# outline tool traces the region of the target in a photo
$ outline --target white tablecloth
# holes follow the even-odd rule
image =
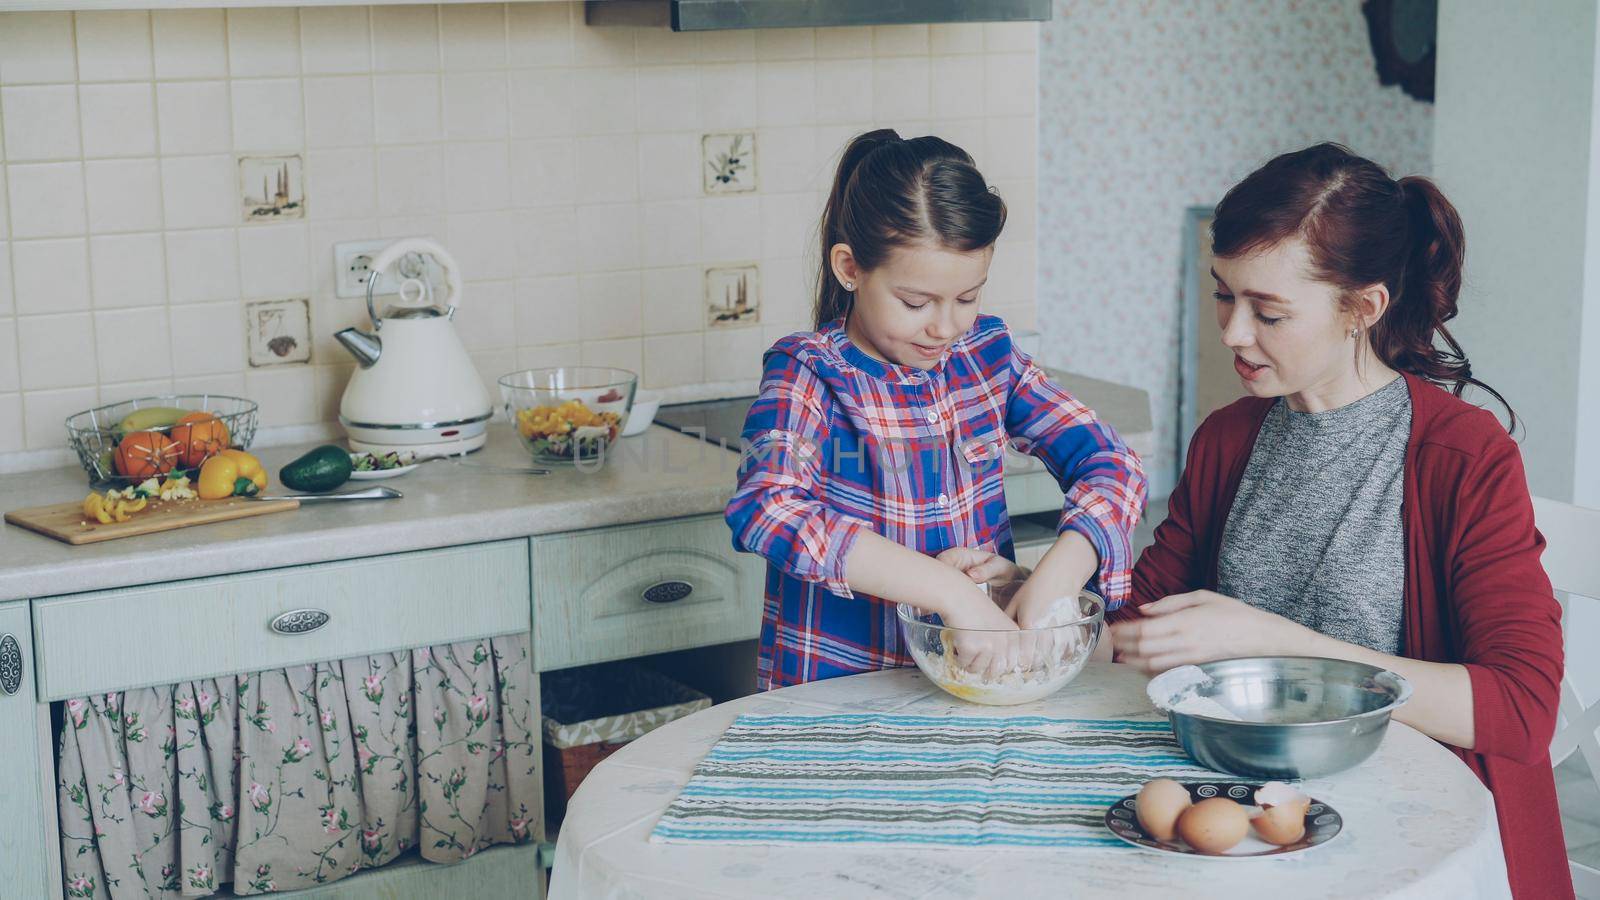
[[[733,719],[743,713],[795,715],[876,712],[955,716],[1038,715],[1085,718],[1159,718],[1144,695],[1145,678],[1127,666],[1092,662],[1072,684],[1044,701],[1017,707],[978,707],[946,695],[912,668],[812,683],[725,703],[665,726],[624,748],[595,769],[574,797],[561,830],[551,882],[551,900],[618,898],[804,897],[813,900],[858,897],[1087,897],[1296,898],[1510,898],[1492,796],[1459,760],[1437,743],[1404,725],[1392,722],[1376,754],[1355,769],[1305,782],[1304,791],[1333,805],[1344,817],[1344,831],[1331,842],[1292,857],[1241,861],[1187,858],[1136,850],[924,850],[894,847],[816,848],[657,844],[647,842],[656,821]]]

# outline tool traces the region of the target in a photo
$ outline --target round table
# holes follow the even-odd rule
[[[892,897],[1055,896],[1125,898],[1153,896],[1341,898],[1510,898],[1492,796],[1454,754],[1408,726],[1392,722],[1378,751],[1362,765],[1332,776],[1306,780],[1303,790],[1330,803],[1344,816],[1344,831],[1331,842],[1289,858],[1243,861],[1185,858],[1148,851],[992,849],[988,850],[651,844],[647,837],[704,756],[738,715],[870,713],[971,716],[1040,715],[1079,718],[1160,718],[1145,696],[1146,678],[1128,666],[1092,662],[1073,683],[1047,699],[1018,707],[978,707],[945,694],[914,669],[892,670],[807,684],[724,703],[664,726],[627,746],[595,768],[570,802],[556,850],[550,893],[552,900],[605,898]]]

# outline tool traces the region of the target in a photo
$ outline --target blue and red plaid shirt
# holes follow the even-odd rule
[[[1002,320],[982,315],[931,371],[883,363],[867,355],[846,337],[842,320],[818,332],[785,336],[766,353],[761,390],[745,421],[738,488],[725,511],[736,549],[760,554],[768,560],[758,676],[765,689],[914,663],[904,650],[893,603],[852,592],[845,580],[845,559],[863,528],[931,556],[953,547],[981,547],[1015,558],[1002,481],[1007,442],[1040,458],[1066,492],[1058,529],[1081,532],[1099,552],[1097,587],[1111,609],[1123,604],[1130,591],[1131,533],[1142,510],[1146,486],[1140,462],[1110,427],[1053,382],[1014,343]]]

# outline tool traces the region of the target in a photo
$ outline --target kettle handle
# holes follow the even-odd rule
[[[462,293],[462,289],[458,265],[452,256],[436,241],[425,237],[409,237],[396,240],[383,249],[372,262],[370,268],[372,273],[368,279],[367,299],[369,315],[375,326],[379,322],[372,300],[374,283],[381,273],[407,253],[417,252],[433,256],[443,268],[448,290],[448,317],[452,318]]]

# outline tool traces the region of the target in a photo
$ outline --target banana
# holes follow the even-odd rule
[[[190,410],[166,407],[150,407],[137,409],[125,416],[118,426],[118,431],[124,434],[138,431],[169,428],[177,423],[179,419],[191,412]]]

